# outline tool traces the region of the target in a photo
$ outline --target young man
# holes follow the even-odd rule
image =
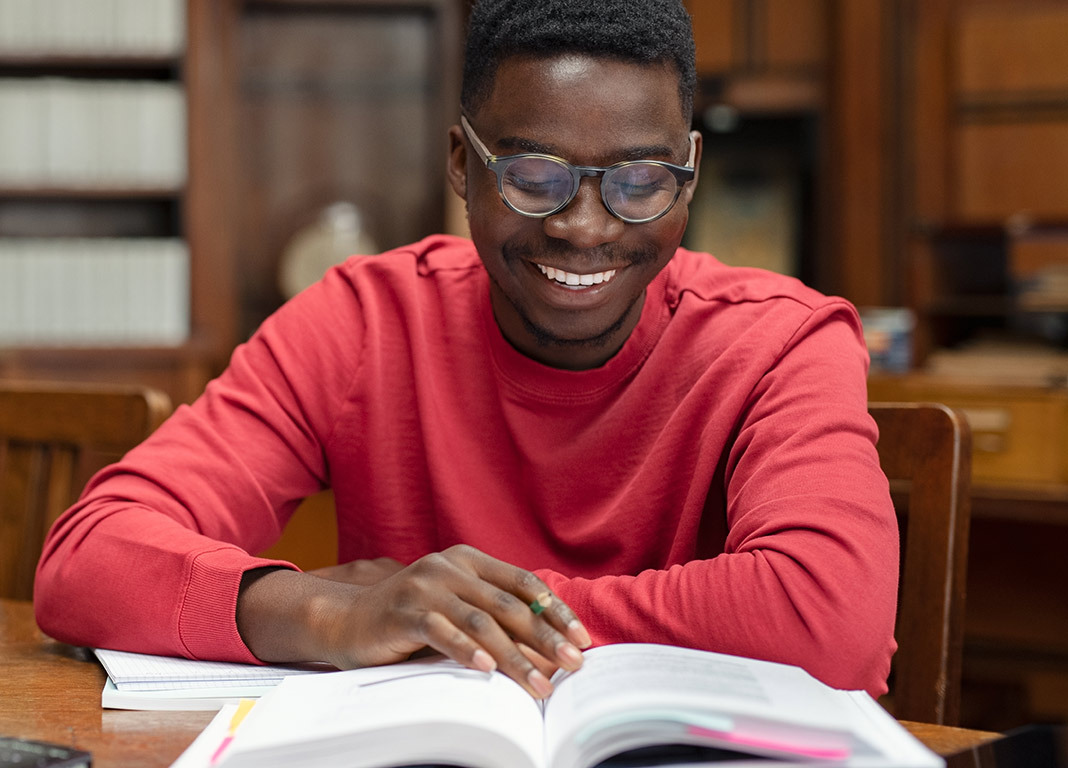
[[[475,668],[503,670],[537,696],[546,696],[553,667],[577,668],[588,644],[647,640],[796,663],[833,685],[883,693],[893,646],[898,538],[866,408],[866,355],[855,310],[784,277],[725,265],[680,247],[701,152],[701,136],[690,132],[695,55],[688,17],[678,0],[482,0],[471,14],[460,122],[450,130],[449,179],[467,205],[472,242],[439,236],[377,257],[350,260],[272,316],[193,406],[181,408],[151,439],[98,477],[50,534],[37,576],[35,606],[43,630],[67,642],[200,658],[273,661],[324,660],[345,667],[395,662],[429,647]],[[338,509],[340,566],[312,574],[251,556],[272,543],[301,498],[332,486]]]

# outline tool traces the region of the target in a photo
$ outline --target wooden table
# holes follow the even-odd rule
[[[106,676],[90,652],[51,640],[40,632],[33,617],[32,605],[28,602],[0,599],[0,735],[52,741],[92,752],[94,768],[158,768],[170,765],[214,716],[212,712],[126,711],[102,710],[99,699]],[[905,722],[905,726],[938,754],[948,755],[998,737],[992,733]]]

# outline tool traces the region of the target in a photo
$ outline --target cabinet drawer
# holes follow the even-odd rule
[[[869,382],[869,398],[874,401],[918,401],[940,402],[959,410],[964,414],[972,430],[973,461],[972,474],[974,483],[1001,486],[1044,486],[1068,483],[1068,456],[1065,451],[1065,432],[1068,425],[1068,399],[1063,392],[1026,389],[983,387],[963,387],[905,379],[874,379]]]

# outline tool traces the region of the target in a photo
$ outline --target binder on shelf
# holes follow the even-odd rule
[[[188,246],[179,239],[131,238],[127,239],[95,238],[40,239],[34,238],[0,238],[0,346],[174,346],[187,342],[190,332],[190,291]]]
[[[68,188],[72,189],[117,188],[180,189],[185,183],[187,172],[185,96],[178,83],[129,81],[88,81],[43,77],[0,79],[0,188]]]
[[[174,57],[179,56],[185,44],[184,0],[0,0],[0,56],[39,55],[74,56],[129,56]]]

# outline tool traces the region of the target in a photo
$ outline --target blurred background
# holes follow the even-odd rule
[[[861,309],[873,361],[869,392],[874,400],[936,400],[963,409],[974,431],[974,484],[962,717],[965,726],[1003,730],[1023,723],[1068,721],[1068,150],[1068,3],[1063,0],[691,0],[701,81],[695,118],[706,148],[686,246],[714,253],[726,263],[760,266],[796,276],[818,289],[847,297]],[[388,249],[438,231],[465,233],[462,206],[444,184],[446,129],[456,120],[465,0],[0,0],[0,378],[142,382],[189,403],[268,314],[346,255]]]

